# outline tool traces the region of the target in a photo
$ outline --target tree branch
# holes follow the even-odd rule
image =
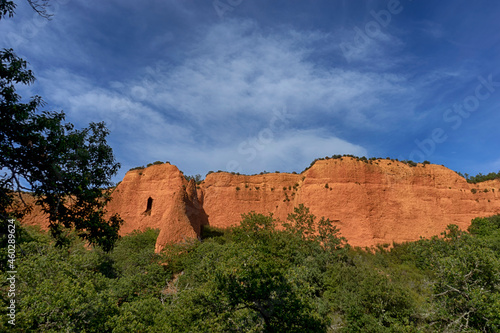
[[[27,0],[29,4],[36,13],[42,17],[48,20],[52,19],[53,14],[49,14],[46,9],[50,6],[49,4],[49,0]]]

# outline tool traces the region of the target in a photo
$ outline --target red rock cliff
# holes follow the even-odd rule
[[[371,246],[376,244],[409,241],[440,234],[448,224],[457,224],[461,229],[466,229],[474,217],[500,214],[500,181],[490,181],[475,185],[467,183],[465,179],[443,166],[420,164],[416,167],[389,160],[379,160],[368,163],[352,158],[318,160],[312,167],[301,174],[271,174],[252,176],[241,176],[225,173],[209,174],[201,187],[204,200],[203,208],[208,217],[209,225],[223,227],[239,224],[240,214],[252,210],[263,213],[273,212],[274,216],[283,220],[300,202],[310,208],[312,213],[319,217],[323,216],[333,220],[352,246]],[[475,189],[476,193],[472,193],[470,189]]]
[[[202,224],[207,223],[195,186],[194,181],[188,182],[177,167],[168,164],[154,165],[145,169],[129,171],[113,193],[113,198],[107,208],[110,215],[118,212],[125,222],[120,230],[121,234],[126,234],[136,230],[144,230],[148,228],[160,229],[160,233],[157,240],[156,250],[160,251],[168,242],[180,242],[192,238],[196,238],[200,233]]]
[[[500,214],[500,180],[484,182],[474,185],[443,166],[418,164],[415,168],[397,161],[381,160],[366,162],[352,158],[318,160],[312,167],[300,174],[276,173],[250,176],[238,175],[222,172],[209,174],[199,186],[187,181],[177,167],[169,164],[155,165],[142,170],[129,171],[113,193],[113,199],[108,206],[109,213],[119,213],[125,222],[121,230],[122,235],[137,229],[154,228],[160,229],[156,250],[160,250],[169,242],[177,242],[200,236],[201,226],[207,224],[217,227],[227,227],[239,224],[242,213],[253,211],[266,214],[271,213],[282,221],[301,202],[318,217],[324,216],[333,220],[352,246],[371,246],[376,244],[409,241],[440,234],[448,224],[457,224],[460,228],[466,229],[474,217]]]

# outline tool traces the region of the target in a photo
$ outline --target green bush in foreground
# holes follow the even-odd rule
[[[70,234],[71,243],[62,248],[54,248],[53,240],[44,233],[30,228],[18,228],[17,289],[16,330],[35,332],[337,332],[498,332],[500,327],[500,216],[474,219],[467,233],[451,225],[442,236],[386,247],[382,246],[370,249],[350,248],[329,219],[317,220],[305,206],[298,206],[284,223],[271,216],[253,213],[243,214],[241,226],[223,230],[204,228],[202,242],[196,240],[168,246],[161,255],[153,253],[158,231],[136,232],[120,239],[113,250],[107,253],[97,248],[88,249],[78,237]],[[2,265],[1,306],[5,309],[9,300],[7,296],[6,267]],[[7,258],[5,234],[0,240],[3,244],[0,259],[4,264]],[[11,328],[5,319],[0,324],[1,332]]]

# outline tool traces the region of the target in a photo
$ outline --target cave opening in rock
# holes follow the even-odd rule
[[[149,213],[150,215],[151,211],[153,202],[153,200],[150,196],[147,201],[147,207],[145,213]]]

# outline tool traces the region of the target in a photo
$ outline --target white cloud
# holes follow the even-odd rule
[[[384,28],[377,25],[381,29],[371,32],[369,24],[376,23],[370,16],[371,20],[366,21],[365,25],[354,26],[350,29],[342,29],[340,32],[340,41],[338,45],[346,61],[352,65],[359,63],[369,64],[373,69],[381,70],[391,68],[397,62],[404,60],[387,56],[402,48],[405,43],[398,37],[390,33],[390,25]]]
[[[388,106],[387,96],[405,98],[412,89],[404,85],[405,78],[398,75],[342,68],[318,66],[309,58],[315,53],[311,44],[331,41],[331,36],[317,32],[283,31],[263,32],[254,22],[227,20],[210,27],[201,33],[197,44],[184,49],[186,57],[175,66],[164,60],[143,69],[143,77],[111,82],[104,86],[97,79],[63,69],[43,71],[40,78],[43,94],[51,103],[67,112],[71,121],[84,125],[89,122],[105,120],[112,131],[113,145],[120,161],[138,161],[169,160],[186,168],[196,163],[196,173],[203,173],[211,169],[228,169],[228,161],[237,161],[242,172],[249,173],[275,169],[281,170],[298,165],[305,167],[315,158],[335,154],[349,153],[359,155],[367,155],[365,148],[338,138],[337,134],[328,130],[332,122],[342,121],[354,128],[367,128],[384,124],[372,120],[388,118],[397,111],[397,117],[401,117],[401,111]],[[288,122],[284,129],[273,133],[273,140],[250,161],[238,151],[239,145],[268,127],[275,108],[286,107],[288,114]],[[306,128],[303,123],[315,119],[322,124],[313,131]]]
[[[185,144],[173,145],[167,145],[160,142],[151,142],[147,147],[143,147],[151,157],[150,161],[157,160],[164,160],[163,156],[168,156],[169,161],[175,161],[179,168],[188,174],[205,173],[209,170],[220,170],[233,171],[248,174],[258,173],[262,171],[285,171],[290,172],[295,171],[299,172],[308,166],[315,158],[329,156],[336,154],[352,154],[360,156],[367,155],[367,150],[362,147],[337,138],[321,130],[288,130],[283,134],[264,141],[259,141],[257,136],[254,140],[236,141],[228,145],[214,147],[208,150],[198,146]],[[134,150],[138,150],[140,143],[134,143],[130,148]]]
[[[315,158],[329,156],[336,154],[352,154],[360,156],[367,155],[367,150],[359,145],[356,145],[330,135],[320,130],[291,130],[267,145],[263,145],[261,152],[257,150],[254,160],[251,154],[243,155],[239,154],[235,160],[240,162],[241,168],[243,172],[252,173],[256,173],[263,170],[272,171],[278,170],[291,172],[292,171],[303,171],[295,169],[298,167],[303,169],[309,165]]]
[[[328,114],[329,117],[340,116],[347,111],[358,113],[371,113],[384,94],[401,94],[405,89],[400,84],[402,78],[395,75],[383,75],[372,72],[361,73],[355,70],[347,70],[337,67],[322,68],[307,60],[312,51],[308,49],[310,43],[322,38],[325,43],[329,41],[328,36],[317,33],[279,32],[267,35],[251,22],[226,21],[211,28],[179,66],[172,68],[157,67],[155,74],[147,73],[143,82],[135,83],[129,88],[133,93],[140,92],[142,97],[153,103],[159,108],[166,106],[188,116],[201,123],[217,118],[250,114],[263,117],[278,105],[285,105],[300,118],[301,114],[314,115]]]
[[[63,109],[69,121],[83,126],[90,122],[105,121],[114,136],[122,139],[125,146],[132,141],[138,141],[147,145],[146,141],[159,139],[172,142],[182,140],[189,143],[190,133],[189,124],[177,125],[168,121],[164,114],[140,102],[133,100],[128,96],[115,91],[116,90],[95,87],[88,79],[68,72],[64,70],[46,71],[40,81],[50,100],[52,107]]]

